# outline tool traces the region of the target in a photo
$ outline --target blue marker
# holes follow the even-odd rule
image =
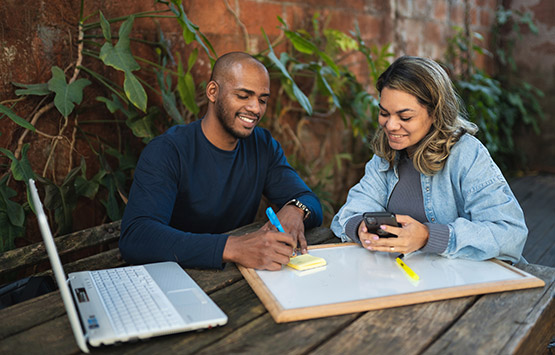
[[[279,231],[285,233],[285,232],[278,218],[275,213],[271,207],[268,207],[266,211],[266,213],[270,221],[278,230]]]

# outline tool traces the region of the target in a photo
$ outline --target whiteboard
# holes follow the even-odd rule
[[[433,254],[416,252],[407,256],[402,260],[421,277],[418,281],[413,280],[395,263],[395,257],[399,254],[379,252],[371,252],[353,243],[344,243],[309,247],[309,253],[326,259],[327,265],[316,269],[300,271],[285,266],[279,271],[255,270],[239,266],[241,272],[273,317],[276,323],[370,310],[472,295],[543,286],[544,282],[536,277],[500,261],[474,261],[459,259],[449,259]]]

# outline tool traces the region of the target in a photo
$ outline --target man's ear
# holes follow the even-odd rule
[[[217,82],[213,80],[207,84],[206,89],[206,95],[209,101],[213,103],[215,102],[219,92],[219,86]]]

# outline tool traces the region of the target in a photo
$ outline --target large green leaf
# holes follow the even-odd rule
[[[194,80],[190,71],[192,67],[191,59],[192,57],[196,58],[198,51],[195,49],[189,58],[188,65],[188,69],[185,73],[183,67],[180,56],[178,59],[178,78],[177,89],[182,102],[189,111],[196,115],[197,115],[200,110],[197,104],[195,99],[196,95],[196,89],[195,85]]]
[[[269,48],[269,52],[267,56],[274,65],[279,69],[283,76],[290,80],[294,94],[299,103],[307,113],[308,115],[312,115],[313,111],[311,104],[308,98],[300,89],[296,84],[284,65],[282,63],[277,57],[269,40],[263,28],[262,30],[263,34],[267,41]]]
[[[72,112],[76,104],[80,104],[83,97],[83,89],[92,83],[89,80],[81,78],[69,84],[67,84],[64,72],[59,67],[55,66],[51,68],[52,76],[48,83],[48,88],[55,93],[54,103],[56,107],[63,116],[66,117]]]
[[[101,203],[105,206],[108,217],[113,221],[117,220],[122,218],[122,213],[117,200],[116,196],[117,190],[115,180],[113,174],[107,174],[102,180],[102,184],[106,187],[108,191],[108,195],[106,200],[101,200]]]
[[[57,233],[62,234],[66,234],[72,231],[73,222],[72,211],[76,208],[78,195],[76,194],[75,181],[82,167],[76,167],[69,172],[61,185],[57,185],[48,179],[40,176],[36,176],[36,179],[44,185],[45,194],[44,205],[47,209],[54,211],[55,220],[58,227]]]
[[[112,94],[112,100],[109,99],[105,97],[96,97],[96,100],[105,104],[107,109],[112,113],[114,113],[118,111],[119,110],[123,112],[123,113],[127,115],[127,113],[125,107],[121,102],[118,97],[114,94]]]
[[[134,16],[130,16],[127,20],[122,23],[119,30],[119,39],[114,47],[110,41],[106,41],[101,48],[100,55],[100,59],[107,65],[124,72],[129,72],[140,69],[140,67],[133,57],[130,47],[130,43],[129,34],[132,28]]]
[[[213,65],[215,61],[214,57],[218,57],[213,47],[206,37],[199,31],[199,27],[197,26],[189,20],[183,8],[181,0],[171,0],[173,5],[172,10],[176,15],[179,23],[183,30],[183,36],[186,44],[190,44],[195,39],[204,49],[210,60],[212,65]]]
[[[143,141],[148,142],[156,136],[156,130],[154,124],[155,118],[159,115],[159,111],[155,106],[150,107],[147,114],[143,116],[138,116],[138,115],[131,117],[126,120],[126,125],[132,130],[133,134],[137,137],[144,138]]]
[[[15,248],[14,240],[19,237],[23,237],[25,231],[24,227],[15,226],[11,224],[7,213],[0,209],[0,254],[4,252]]]
[[[102,12],[103,11],[99,11],[100,19],[100,23],[102,31],[104,37],[107,41],[111,41],[112,37],[111,34],[111,30],[109,21],[105,18]]]
[[[35,127],[28,122],[27,121],[16,114],[9,108],[0,104],[0,114],[5,115],[7,115],[12,121],[21,126],[34,132],[35,131]]]
[[[297,32],[286,30],[285,33],[286,35],[291,41],[296,50],[302,53],[311,55],[318,51],[318,47],[313,43],[299,35]]]
[[[51,92],[48,88],[48,84],[46,83],[32,84],[24,84],[12,82],[13,85],[23,88],[24,89],[19,89],[15,90],[15,94],[19,96],[26,95],[33,95],[42,96],[50,94]]]
[[[80,167],[81,169],[81,174],[75,178],[75,188],[77,196],[84,196],[90,199],[94,199],[98,191],[100,184],[101,180],[107,172],[101,167],[98,172],[89,180],[87,180],[86,175],[86,164],[84,158],[82,158]]]
[[[35,173],[32,169],[27,157],[27,152],[29,148],[29,143],[23,144],[21,155],[21,160],[18,160],[12,152],[4,148],[0,148],[0,152],[6,155],[12,161],[11,166],[11,171],[13,176],[15,180],[24,182],[28,185],[28,180],[35,177]]]
[[[329,94],[332,98],[334,104],[337,108],[342,109],[341,104],[338,98],[334,92],[331,86],[325,77],[324,72],[325,74],[325,68],[321,68],[317,73],[320,80],[321,80]]]
[[[19,204],[9,199],[17,195],[16,191],[7,186],[6,183],[8,176],[7,174],[0,182],[0,210],[4,210],[8,217],[9,221],[13,226],[24,227],[25,215],[23,207]]]
[[[146,92],[136,77],[132,72],[140,69],[140,65],[134,59],[131,51],[129,35],[133,26],[134,16],[130,16],[127,20],[122,23],[119,30],[119,38],[117,43],[113,46],[110,40],[107,40],[101,48],[100,57],[104,64],[112,67],[119,71],[123,71],[125,75],[124,84],[124,90],[127,97],[133,105],[145,112],[146,112],[147,100]],[[103,33],[105,37],[109,37],[107,33]],[[104,27],[103,32],[105,31]]]
[[[160,87],[163,106],[166,112],[173,120],[179,124],[183,124],[184,120],[177,106],[177,102],[176,98],[175,93],[172,89],[172,75],[165,75],[164,70],[155,70],[157,79]]]
[[[146,112],[147,100],[147,96],[146,92],[134,74],[129,71],[125,72],[124,86],[124,90],[126,95],[133,104],[138,108],[144,112]]]
[[[318,52],[317,52],[319,56],[333,71],[336,75],[339,75],[340,73],[339,68],[335,62],[324,52],[318,50]]]

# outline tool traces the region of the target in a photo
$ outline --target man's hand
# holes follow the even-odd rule
[[[296,206],[292,205],[286,205],[281,208],[277,215],[278,218],[285,231],[293,236],[295,245],[295,250],[299,244],[300,246],[300,250],[302,254],[307,254],[307,244],[306,239],[304,233],[304,212]],[[271,229],[272,230],[278,230],[268,221],[263,228]]]
[[[296,245],[296,241],[291,234],[270,230],[265,226],[258,231],[240,236],[229,236],[223,252],[223,262],[234,262],[249,268],[263,269],[275,271],[280,270],[283,265],[288,263]]]

